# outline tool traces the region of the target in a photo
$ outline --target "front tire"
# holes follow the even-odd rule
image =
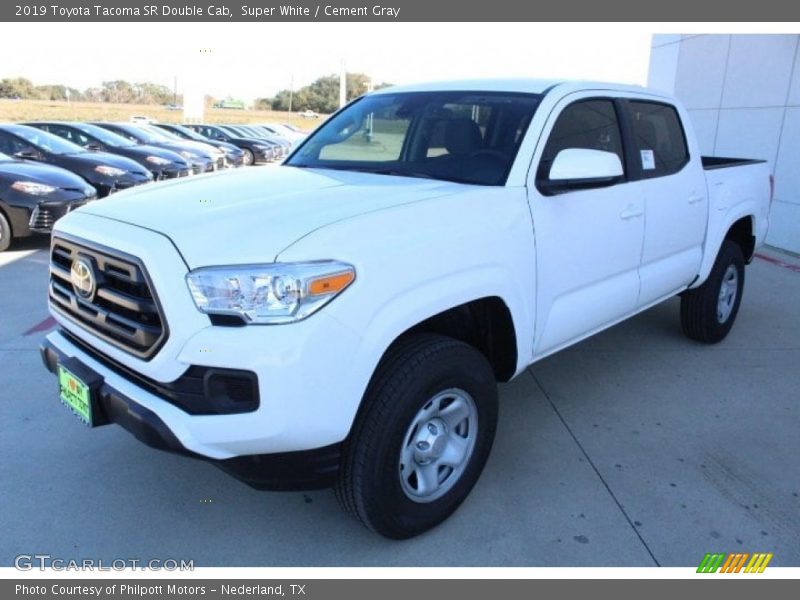
[[[344,448],[342,467],[336,490],[337,497],[344,508],[372,530],[388,538],[403,539],[415,536],[439,524],[457,509],[476,483],[491,450],[497,422],[497,390],[493,370],[484,356],[473,347],[448,337],[430,334],[412,334],[397,342],[380,363],[365,394],[363,409]]]
[[[727,336],[732,327],[738,312],[741,301],[744,283],[744,258],[739,245],[727,239],[722,245],[706,282],[697,288],[685,292],[681,297],[681,323],[684,334],[691,339],[710,344],[719,342]]]
[[[10,246],[12,239],[13,232],[12,232],[10,224],[1,210],[0,213],[0,252],[7,250]]]
[[[244,153],[243,160],[243,164],[246,166],[250,166],[254,164],[255,160],[255,156],[253,151],[248,148],[243,149]]]

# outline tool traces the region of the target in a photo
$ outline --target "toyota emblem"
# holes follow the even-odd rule
[[[94,271],[90,262],[83,258],[77,258],[72,263],[70,271],[70,280],[75,293],[82,299],[91,301],[96,291],[96,283]]]

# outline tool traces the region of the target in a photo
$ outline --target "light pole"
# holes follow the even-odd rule
[[[346,67],[345,60],[342,58],[341,63],[339,93],[339,108],[343,107],[346,103]]]

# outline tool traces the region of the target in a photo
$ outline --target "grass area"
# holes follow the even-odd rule
[[[96,120],[115,121],[127,121],[134,115],[146,116],[165,123],[183,123],[183,114],[181,110],[171,111],[162,106],[154,105],[122,104],[79,102],[34,100],[16,100],[0,99],[0,122],[15,122],[37,120],[65,120],[88,121]],[[290,123],[306,131],[314,130],[325,118],[316,119],[303,119],[295,113],[254,110],[216,109],[208,108],[205,114],[205,123],[250,123],[267,122]]]

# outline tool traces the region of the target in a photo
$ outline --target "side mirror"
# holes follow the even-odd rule
[[[91,142],[87,144],[86,143],[85,149],[92,151],[100,151],[104,150],[102,144],[95,142]]]
[[[624,174],[622,163],[616,153],[592,149],[574,148],[563,149],[558,153],[551,166],[547,178],[539,182],[539,186],[550,192],[555,193],[568,190],[603,186],[612,184],[619,180]]]
[[[14,157],[21,159],[34,160],[38,160],[41,158],[39,153],[35,149],[31,148],[26,148],[15,153],[14,152]]]

